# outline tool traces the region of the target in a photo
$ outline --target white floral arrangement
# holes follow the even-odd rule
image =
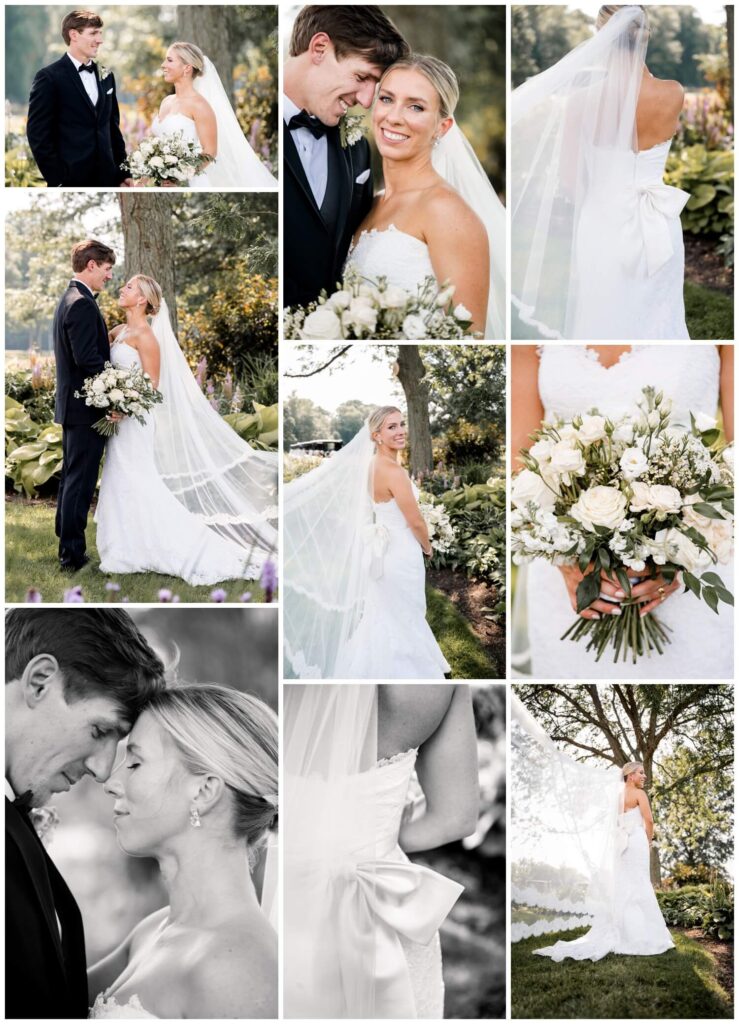
[[[184,186],[199,172],[205,162],[202,148],[199,143],[185,138],[182,132],[172,132],[160,137],[152,135],[145,137],[137,148],[120,168],[128,172],[134,180],[148,179],[153,186],[160,186],[165,182],[172,182]]]
[[[385,277],[379,277],[376,282],[365,280],[354,266],[350,265],[338,290],[329,296],[323,291],[318,301],[305,307],[297,306],[286,309],[284,313],[285,338],[291,340],[354,340],[371,338],[381,340],[461,339],[470,337],[471,313],[461,304],[453,305],[454,286],[446,282],[441,288],[430,275],[414,294],[388,283]]]
[[[578,618],[561,639],[584,640],[599,660],[607,650],[612,650],[614,662],[659,653],[670,640],[666,628],[651,611],[642,617],[637,601],[631,599],[630,570],[673,582],[680,574],[685,587],[717,613],[719,602],[733,604],[733,598],[712,566],[730,562],[733,549],[734,445],[722,445],[716,419],[705,414],[690,415],[690,428],[670,426],[671,401],[647,386],[634,412],[613,422],[595,409],[568,422],[546,423],[531,437],[534,443],[520,454],[525,468],[513,479],[511,524],[513,561],[519,565],[541,557],[556,565],[577,565],[584,576],[576,591],[578,613],[586,609],[600,594],[602,573],[625,593],[620,615],[606,615],[596,619]]]
[[[162,402],[163,396],[152,384],[150,376],[139,367],[117,368],[107,361],[103,370],[96,375],[86,378],[81,391],[75,391],[74,396],[85,400],[85,406],[106,410],[106,415],[94,423],[93,427],[104,436],[109,437],[117,433],[119,424],[108,418],[112,412],[136,419],[141,425],[145,424],[145,415],[153,406]]]
[[[450,551],[455,541],[454,530],[447,511],[444,505],[435,502],[433,496],[421,491],[419,503],[420,510],[426,524],[432,549],[436,552],[445,553]]]
[[[364,124],[363,117],[359,115],[346,114],[339,120],[339,127],[340,143],[343,148],[351,147],[361,140],[366,135],[366,128]]]

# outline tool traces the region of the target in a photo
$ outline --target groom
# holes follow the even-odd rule
[[[119,126],[119,113],[114,75],[95,61],[102,42],[102,19],[95,12],[76,10],[66,15],[62,23],[61,32],[68,49],[60,59],[37,72],[31,88],[26,131],[29,144],[40,171],[49,186],[83,186],[114,187],[134,184],[121,167],[126,159],[126,148]]]
[[[5,844],[6,963],[5,968],[5,1018],[86,1018],[88,1006],[84,936],[81,914],[73,896],[36,833],[30,809],[42,807],[53,794],[65,791],[87,774],[100,784],[109,778],[119,740],[128,733],[145,703],[163,687],[164,667],[125,611],[114,609],[15,609],[7,612],[5,640],[6,761]]]
[[[112,249],[97,240],[85,240],[72,249],[73,277],[57,305],[53,322],[53,335],[56,366],[56,388],[55,421],[63,426],[63,465],[57,501],[55,529],[59,541],[58,556],[62,571],[75,572],[87,564],[85,533],[87,518],[97,482],[99,468],[106,439],[91,426],[100,417],[100,410],[86,405],[84,399],[75,397],[75,392],[81,390],[85,379],[102,371],[110,355],[108,330],[97,305],[96,295],[111,278],[116,256]]]
[[[358,104],[367,109],[372,105],[378,81],[385,69],[410,51],[408,45],[379,7],[373,6],[305,6],[296,17],[290,44],[290,55],[284,66],[284,305],[304,305],[316,299],[322,289],[332,291],[341,277],[351,238],[371,206],[373,194],[369,144],[363,138],[352,143],[342,137],[340,123],[349,108]]]

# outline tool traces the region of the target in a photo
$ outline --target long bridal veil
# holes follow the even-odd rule
[[[512,93],[510,108],[511,134],[511,225],[512,245],[511,290],[513,303],[522,321],[546,338],[573,338],[578,304],[577,237],[584,209],[604,190],[606,203],[630,202],[624,221],[638,231],[640,203],[652,201],[633,186],[624,197],[611,185],[621,166],[627,170],[639,146],[636,136],[636,108],[644,69],[648,37],[647,15],[639,6],[628,6],[616,12],[594,36],[577,47],[555,65],[525,82]],[[624,238],[624,253],[633,252],[634,240]]]
[[[559,749],[516,696],[512,696],[511,741],[512,745],[511,844],[512,941],[590,925],[590,930],[581,938],[547,947],[546,954],[558,960],[566,956],[597,960],[614,949],[618,893],[614,890],[618,841],[619,803],[623,786],[620,770],[577,761]]]
[[[288,483],[284,489],[283,517],[284,671],[288,678],[334,678],[338,656],[359,622],[362,612],[371,546],[372,509],[369,486],[374,446],[366,423],[348,444],[316,468]]]
[[[194,89],[207,100],[214,112],[217,125],[217,152],[215,162],[208,166],[207,173],[211,184],[216,187],[255,187],[276,186],[278,181],[263,164],[246,139],[215,67],[208,57],[204,56],[204,73],[193,81]]]
[[[173,332],[167,303],[163,300],[160,310],[152,319],[151,326],[160,347],[160,389],[165,400],[153,409],[155,428],[154,452],[157,468],[166,486],[188,510],[215,531],[251,554],[250,565],[257,571],[268,555],[276,555],[277,531],[274,524],[277,514],[277,456],[273,453],[254,451],[213,409],[197,383]]]
[[[505,339],[505,318],[506,296],[505,272],[506,254],[506,219],[505,210],[469,142],[455,122],[432,152],[432,163],[436,171],[455,189],[482,220],[487,231],[489,250],[489,274],[490,278],[485,333],[486,340]]]

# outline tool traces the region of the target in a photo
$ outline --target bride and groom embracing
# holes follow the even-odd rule
[[[165,667],[123,609],[13,609],[6,616],[6,1007],[10,1018],[86,1018],[106,1018],[262,1018],[276,1015],[276,936],[268,918],[273,865],[264,848],[277,813],[277,721],[271,709],[257,699],[216,684],[165,687]],[[67,791],[86,775],[106,787],[119,846],[131,856],[157,859],[170,904],[141,921],[125,941],[86,973],[85,937],[81,910],[39,836],[52,811],[42,811],[53,794]],[[124,761],[114,768],[118,742],[129,735]],[[268,877],[259,883],[262,866]]]
[[[85,532],[104,451],[105,459],[95,517],[101,571],[108,573],[149,572],[178,577],[193,586],[214,584],[226,579],[256,579],[277,545],[276,514],[277,454],[255,451],[222,419],[203,394],[179,346],[159,284],[149,276],[136,274],[121,287],[118,300],[126,321],[109,331],[95,299],[110,279],[117,255],[99,240],[85,240],[72,249],[73,275],[56,308],[53,325],[56,378],[55,421],[63,426],[63,465],[55,515],[61,570],[75,573],[87,564]],[[147,373],[162,402],[139,418],[111,413],[117,431],[107,440],[94,426],[101,412],[81,396],[85,385],[108,365]]]
[[[413,296],[430,277],[441,288],[454,285],[454,301],[468,311],[472,331],[486,338],[504,337],[505,212],[485,173],[453,117],[460,90],[453,70],[435,57],[415,54],[379,6],[305,6],[296,17],[284,70],[285,225],[284,229],[285,305],[303,307],[317,300],[322,291],[332,294],[350,266],[371,286],[380,278]],[[382,161],[384,189],[374,197],[369,145],[348,110],[357,104],[372,111],[373,138]]]
[[[27,124],[27,138],[40,171],[49,186],[127,187],[136,184],[128,172],[126,146],[119,126],[120,116],[114,75],[95,59],[103,41],[103,21],[96,12],[75,10],[64,17],[60,30],[68,50],[59,60],[37,72],[31,87]],[[246,141],[214,64],[191,42],[175,42],[168,48],[162,67],[164,80],[174,88],[174,94],[165,98],[149,132],[155,137],[176,136],[201,147],[200,171],[186,182],[191,187],[275,186],[277,182]]]

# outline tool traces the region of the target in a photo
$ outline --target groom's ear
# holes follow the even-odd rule
[[[42,653],[31,659],[27,664],[21,677],[21,689],[26,706],[32,709],[46,699],[53,685],[57,683],[60,677],[60,671],[57,659],[51,655]]]
[[[308,52],[313,63],[318,64],[322,62],[333,48],[330,38],[325,32],[318,32],[311,39],[308,46]]]

